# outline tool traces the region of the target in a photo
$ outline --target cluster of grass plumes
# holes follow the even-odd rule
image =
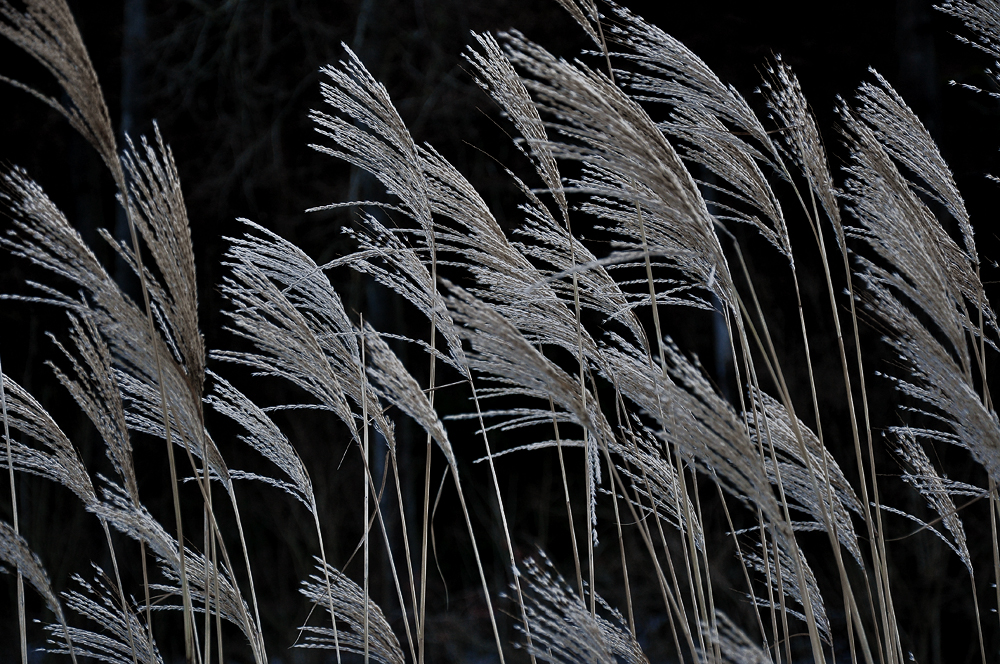
[[[108,464],[88,469],[72,439],[30,393],[0,372],[4,445],[0,465],[9,475],[12,523],[0,522],[0,558],[16,583],[19,643],[0,646],[28,661],[30,634],[47,634],[47,652],[122,664],[164,662],[161,650],[200,664],[233,659],[261,664],[291,645],[334,659],[423,664],[434,636],[428,597],[437,549],[432,520],[448,482],[498,660],[646,663],[650,647],[680,662],[905,662],[914,645],[897,592],[910,581],[893,561],[904,528],[939,537],[960,562],[982,662],[995,656],[999,625],[986,609],[1000,599],[982,591],[1000,572],[997,530],[1000,426],[989,388],[1000,331],[984,287],[969,214],[949,169],[919,118],[877,72],[838,108],[846,164],[839,182],[798,79],[780,58],[768,64],[761,90],[767,118],[678,41],[614,3],[560,0],[594,44],[594,67],[557,57],[518,33],[478,34],[465,56],[470,72],[519,134],[515,144],[534,169],[533,183],[505,171],[522,196],[523,226],[508,236],[474,186],[433,147],[415,142],[387,92],[353,53],[323,69],[325,111],[312,111],[321,150],[377,177],[387,196],[324,206],[354,210],[353,252],[325,264],[252,220],[230,242],[222,285],[233,350],[207,350],[199,327],[194,254],[179,174],[163,136],[118,145],[96,77],[65,0],[29,0],[23,12],[0,0],[0,32],[46,66],[66,92],[60,100],[29,91],[67,117],[107,165],[130,226],[130,242],[103,235],[138,278],[136,296],[127,294],[39,185],[17,167],[3,174],[2,196],[13,222],[2,248],[52,275],[12,298],[61,308],[69,318],[68,332],[54,334],[55,376],[104,442]],[[273,642],[264,623],[274,574],[263,584],[239,486],[253,479],[307,513],[310,568],[298,583],[304,615]],[[18,506],[17,473],[33,474],[69,489],[105,535],[110,573],[75,558],[72,587],[53,587],[42,560],[74,551],[35,553],[20,531],[21,519],[44,518]],[[348,448],[358,452],[360,537],[350,557],[332,560],[330,510],[317,493],[336,478],[310,474],[312,460],[282,428],[276,411],[308,409],[337,421]],[[499,457],[511,454],[557,460],[556,501],[565,507],[564,556],[524,558]],[[794,392],[742,253],[750,235],[794,289],[805,371]],[[330,274],[352,269],[400,296],[426,331],[379,330],[345,307]],[[718,318],[734,373],[715,384],[698,360],[664,334],[665,320],[696,309]],[[981,0],[942,5],[974,31],[977,47],[1000,58],[1000,6]],[[871,358],[889,352],[897,412],[889,422],[874,421],[870,406]],[[237,385],[240,368],[296,386],[296,403],[256,403]],[[471,457],[486,464],[495,540],[488,544],[468,498]],[[987,556],[970,547],[961,509],[977,501],[991,527]],[[160,457],[171,488],[168,502],[150,496],[135,461]],[[425,462],[398,454],[404,422],[425,434]],[[938,452],[947,444],[973,460],[975,471],[955,480]],[[824,321],[806,320],[801,282],[818,279]],[[42,597],[50,625],[29,625],[24,580]],[[388,560],[387,600],[376,604],[372,591],[372,559]],[[839,360],[836,376],[817,375],[813,358],[822,352]],[[806,225],[816,246],[793,247],[792,222]],[[834,329],[831,347],[811,346],[818,326]],[[260,456],[250,471],[229,466],[249,450]],[[869,349],[862,325],[885,334]],[[506,616],[517,626],[513,642],[501,627]]]

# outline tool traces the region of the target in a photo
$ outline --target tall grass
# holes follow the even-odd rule
[[[17,167],[3,174],[3,197],[14,223],[0,243],[12,255],[46,270],[52,279],[8,298],[64,309],[70,327],[54,335],[55,376],[101,436],[108,458],[93,469],[42,404],[3,373],[0,388],[12,523],[0,522],[0,557],[14,575],[19,640],[0,649],[27,662],[42,629],[51,653],[125,664],[162,662],[172,652],[189,662],[272,661],[291,646],[321,652],[324,661],[428,662],[436,625],[428,617],[440,568],[434,518],[443,499],[459,523],[483,613],[468,616],[470,632],[486,624],[498,661],[647,662],[644,649],[672,661],[743,662],[841,661],[900,664],[913,656],[912,612],[897,599],[913,579],[895,558],[919,538],[935,535],[956,555],[982,662],[997,658],[996,594],[985,591],[1000,574],[997,528],[1000,426],[989,389],[1000,329],[985,292],[971,222],[953,175],[923,124],[877,71],[837,108],[846,166],[835,172],[798,78],[779,57],[764,66],[765,117],[678,41],[618,5],[559,0],[593,42],[593,66],[557,57],[517,32],[475,35],[465,65],[508,120],[534,180],[504,171],[520,193],[523,224],[510,236],[472,184],[434,148],[414,141],[388,93],[353,53],[322,69],[324,109],[312,111],[318,150],[374,175],[388,194],[379,200],[336,202],[318,209],[352,209],[355,251],[326,264],[252,220],[229,242],[222,284],[233,349],[207,349],[200,331],[194,256],[181,182],[161,132],[120,146],[80,34],[64,0],[28,0],[23,12],[0,0],[0,32],[44,65],[65,91],[58,100],[4,78],[60,112],[100,155],[115,184],[131,230],[127,243],[102,234],[138,277],[138,293],[128,295],[43,190]],[[299,583],[302,612],[278,629],[265,624],[277,574],[262,570],[250,496],[282,497],[300,511],[313,568]],[[15,472],[37,475],[70,490],[104,533],[109,572],[74,557],[73,546],[36,555],[20,531],[25,519],[45,519],[20,505]],[[508,455],[552,460],[554,500],[567,516],[554,528],[559,555],[522,551],[526,538],[511,506]],[[281,425],[286,410],[314,410],[337,421],[357,470],[358,510],[324,500],[322,488],[344,477],[309,472],[316,462]],[[344,304],[330,275],[355,270],[401,296],[423,330],[378,330]],[[716,320],[725,373],[712,374],[665,333],[698,309]],[[793,302],[794,345],[779,347],[747,255],[773,264]],[[994,3],[957,1],[939,7],[965,21],[976,47],[1000,59],[1000,15]],[[297,402],[252,401],[238,379],[241,368],[297,386]],[[360,512],[357,548],[332,548],[336,510]],[[423,430],[426,458],[398,454],[405,421]],[[873,383],[892,383],[896,411],[886,421],[872,404]],[[54,587],[43,567],[62,555],[77,571],[68,587]],[[171,487],[167,502],[149,494],[149,458]],[[988,514],[991,533],[967,533],[962,519],[973,510]],[[375,602],[373,561],[388,560],[385,599]],[[495,524],[484,530],[471,495],[487,497]],[[470,458],[486,463],[485,483],[470,483]],[[229,465],[248,451],[260,456],[244,470]],[[948,465],[950,446],[975,463]],[[833,376],[818,370],[820,356],[835,358]],[[41,597],[46,609],[26,596],[24,581]],[[242,490],[253,479],[274,493]],[[165,455],[146,443],[162,439]]]

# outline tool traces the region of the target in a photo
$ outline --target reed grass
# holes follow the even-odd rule
[[[0,243],[10,256],[35,264],[52,279],[4,297],[65,310],[69,331],[54,331],[54,375],[103,441],[107,461],[88,465],[55,418],[11,377],[0,373],[4,444],[1,466],[9,472],[11,524],[0,522],[0,559],[14,575],[19,640],[0,649],[26,663],[41,632],[47,653],[117,663],[272,661],[293,646],[333,660],[424,664],[435,634],[428,601],[438,557],[434,517],[443,498],[459,523],[483,613],[467,629],[487,626],[497,661],[648,662],[644,649],[674,662],[905,662],[915,645],[898,592],[912,581],[893,557],[917,537],[936,537],[958,558],[981,661],[996,660],[999,631],[988,583],[1000,577],[997,528],[1000,426],[989,389],[1000,329],[987,297],[970,217],[951,171],[922,122],[877,71],[837,108],[846,166],[836,171],[798,78],[780,57],[766,64],[761,89],[767,117],[677,40],[617,4],[559,0],[594,44],[587,62],[558,57],[519,33],[475,34],[464,58],[470,73],[501,110],[534,180],[503,170],[521,197],[522,226],[509,235],[474,186],[438,150],[414,140],[387,91],[346,46],[343,61],[322,68],[324,109],[311,111],[319,151],[374,175],[387,194],[376,201],[337,201],[314,209],[351,209],[354,251],[324,264],[262,225],[246,220],[223,258],[230,349],[207,349],[200,329],[195,259],[180,175],[161,131],[119,147],[94,69],[65,0],[28,0],[24,11],[0,0],[0,32],[45,66],[66,93],[59,100],[3,77],[59,112],[98,152],[115,184],[131,230],[128,243],[102,236],[138,277],[139,293],[127,294],[40,186],[16,166],[3,174],[3,200],[13,221]],[[262,571],[253,504],[240,496],[250,480],[307,514],[302,538],[311,567],[299,581],[302,613],[278,630],[264,622],[277,574]],[[111,574],[65,550],[34,553],[19,526],[37,515],[20,502],[14,473],[33,474],[69,490],[104,533]],[[282,424],[284,411],[314,411],[337,422],[344,440],[327,444],[356,458],[360,570],[330,544],[343,538],[320,491],[343,476],[310,472],[316,462]],[[558,460],[553,499],[567,514],[557,527],[560,557],[522,551],[527,537],[510,504],[507,456]],[[423,329],[379,330],[344,305],[332,274],[349,268],[399,295]],[[802,357],[789,361],[745,257],[750,250],[790,283]],[[733,375],[713,375],[663,330],[697,310],[716,317]],[[1000,59],[1000,8],[988,0],[957,0],[938,7],[964,21],[971,45]],[[156,459],[170,486],[169,502],[152,495],[136,460]],[[255,380],[294,384],[297,401],[251,400]],[[896,411],[887,422],[872,415],[871,385],[891,383]],[[399,455],[404,421],[423,429],[427,459]],[[76,571],[69,587],[53,587],[43,563],[64,556]],[[968,532],[963,519],[972,509],[990,513],[991,534]],[[387,593],[375,602],[373,562],[388,560]],[[940,452],[950,447],[973,462],[956,478]],[[405,478],[421,479],[422,504],[406,504]],[[476,510],[485,494],[496,523],[484,528]],[[469,481],[473,457],[489,468],[479,486]],[[818,373],[819,355],[836,357],[834,376]],[[992,556],[970,548],[970,538],[987,539]],[[24,581],[42,598],[44,609],[25,596]],[[258,376],[240,384],[241,366]]]

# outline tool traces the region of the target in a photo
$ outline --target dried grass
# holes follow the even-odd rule
[[[512,586],[510,612],[532,661],[646,663],[635,610],[665,614],[674,658],[695,662],[775,662],[832,657],[900,664],[911,645],[897,621],[892,589],[907,580],[889,569],[889,515],[900,515],[940,538],[968,570],[983,662],[997,626],[981,621],[977,580],[1000,574],[995,519],[992,568],[973,553],[955,496],[989,499],[994,520],[1000,469],[1000,430],[987,375],[1000,332],[984,286],[969,214],[949,168],[920,120],[879,73],[839,108],[849,157],[844,184],[837,185],[822,137],[795,73],[780,58],[768,65],[762,88],[768,120],[678,41],[619,6],[560,0],[600,50],[607,72],[555,56],[520,34],[476,34],[465,59],[520,136],[516,143],[542,185],[536,189],[507,170],[526,221],[511,240],[474,186],[433,147],[415,142],[389,95],[354,53],[323,69],[325,111],[312,111],[321,151],[376,176],[391,202],[336,202],[318,209],[358,207],[354,252],[321,266],[298,247],[252,221],[230,244],[222,289],[237,350],[206,350],[199,324],[194,252],[178,169],[158,129],[119,154],[98,81],[65,0],[30,0],[24,13],[0,0],[0,32],[41,62],[65,89],[66,103],[29,91],[63,114],[100,154],[115,181],[133,232],[130,245],[103,235],[141,280],[143,303],[126,295],[42,188],[16,167],[3,175],[3,199],[15,221],[1,245],[53,277],[14,299],[63,308],[70,322],[54,374],[99,433],[115,479],[86,468],[75,445],[38,401],[8,376],[0,374],[5,446],[0,468],[36,475],[68,488],[105,531],[115,579],[97,568],[93,584],[76,575],[77,589],[55,589],[18,528],[20,508],[12,479],[13,526],[0,521],[0,560],[17,572],[21,661],[28,657],[22,578],[38,592],[57,622],[48,625],[48,652],[123,664],[162,663],[158,640],[180,641],[191,664],[236,657],[269,662],[253,567],[235,488],[249,478],[278,488],[306,508],[316,531],[316,566],[299,590],[318,612],[282,644],[393,663],[425,660],[430,522],[431,462],[441,454],[456,493],[499,659],[518,657],[501,638],[494,602],[497,587]],[[332,413],[361,455],[363,579],[355,580],[328,560],[319,489],[337,478],[320,476],[270,413],[298,408]],[[495,459],[557,450],[577,587],[567,586],[549,558],[520,560]],[[812,414],[798,415],[805,398],[791,393],[733,223],[761,236],[795,285]],[[856,303],[885,336],[903,425],[891,430],[904,481],[892,489],[876,461],[864,369]],[[662,316],[712,310],[726,324],[738,403],[728,402],[700,364],[661,333]],[[345,308],[329,271],[350,267],[400,295],[426,323],[429,339],[376,328]],[[471,419],[491,472],[502,574],[488,579],[483,540],[466,501]],[[816,374],[812,348],[798,280],[814,271],[827,290],[845,388]],[[136,468],[136,435],[165,440],[174,512],[156,515]],[[228,379],[207,369],[208,361],[234,363],[301,388],[297,403],[255,403]],[[998,58],[1000,7],[985,0],[947,3],[941,9],[964,20],[983,50]],[[239,427],[238,440],[268,461],[267,470],[232,470],[205,414],[205,404]],[[856,454],[852,460],[824,432],[819,392],[844,400]],[[407,530],[400,476],[424,477],[423,539],[418,549]],[[404,416],[427,433],[427,467],[400,469],[397,449]],[[397,604],[380,608],[370,595],[370,547],[384,547]],[[965,450],[985,474],[951,480],[936,461],[938,442]],[[787,227],[804,215],[822,255],[821,266],[805,265]],[[118,569],[122,546],[110,529],[139,543],[142,579]],[[434,403],[438,389],[464,390],[469,408],[446,418]],[[185,538],[178,471],[190,475],[196,490]],[[574,236],[573,223],[590,217],[612,248]],[[835,276],[823,241],[831,226],[846,273]],[[406,359],[402,343],[429,357],[429,383]],[[648,584],[663,606],[634,605],[636,579]],[[903,482],[915,489],[936,517],[917,515]],[[725,588],[720,564],[734,567],[744,589]],[[386,449],[384,476],[375,474],[373,443]],[[201,545],[190,538],[192,513],[201,514]],[[391,470],[399,505],[382,500]],[[627,621],[597,590],[626,602]],[[723,564],[712,549],[723,542],[736,554]],[[588,514],[579,544],[573,507]],[[559,168],[579,161],[578,177],[566,179]],[[620,567],[620,583],[595,569]],[[825,532],[825,549],[802,533]],[[454,382],[438,383],[437,364]],[[159,573],[149,578],[147,551]]]

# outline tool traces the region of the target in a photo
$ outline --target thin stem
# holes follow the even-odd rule
[[[19,536],[19,513],[17,502],[8,418],[6,402],[5,385],[5,377],[2,371],[2,364],[0,364],[0,406],[2,410],[5,446],[6,451],[14,533]],[[25,614],[24,587],[23,575],[18,568],[17,577],[17,604],[21,660],[22,664],[27,664],[26,618]]]
[[[122,610],[122,617],[128,633],[129,645],[133,660],[133,664],[138,664],[137,657],[137,650],[135,643],[128,605],[124,592],[119,570],[116,553],[112,541],[110,531],[107,521],[101,517],[100,522],[104,531],[109,548],[109,552],[111,557],[113,570]]]
[[[422,534],[420,586],[420,609],[418,615],[417,635],[419,654],[418,664],[424,664],[425,652],[425,632],[428,544],[429,512],[430,506],[431,472],[433,441],[429,432],[426,439],[426,450]],[[429,404],[433,409],[436,393],[436,358],[433,351],[436,345],[436,325],[432,322],[430,334],[430,346],[432,350],[430,354],[429,381]],[[432,280],[436,285],[436,252],[435,259],[432,265]],[[401,513],[401,519],[406,519]]]
[[[369,517],[369,492],[364,490],[364,520],[365,526],[363,543],[364,543],[363,561],[364,575],[364,619],[363,623],[364,637],[364,663],[368,664],[369,660],[369,533],[370,526]],[[367,386],[365,375],[366,358],[365,353],[365,337],[363,333],[360,340],[361,360],[359,367],[363,415],[362,420],[362,429],[364,464],[367,469],[370,456],[369,447],[369,432]],[[363,330],[363,316],[360,320],[360,324]]]
[[[466,368],[467,379],[472,390],[473,398],[486,452],[486,457],[489,465],[506,545],[509,559],[510,569],[515,570],[517,562],[515,557],[507,519],[488,436],[481,409],[481,405],[470,369]],[[523,624],[529,653],[533,652],[531,631],[520,582],[520,575],[515,573],[513,576],[515,589],[521,611]],[[533,664],[536,657],[531,653],[530,658]]]
[[[458,471],[456,465],[450,465],[453,478],[458,493],[460,504],[473,548],[474,555],[482,586],[499,658],[501,664],[505,662],[498,628],[482,563],[462,487],[459,480]]]

